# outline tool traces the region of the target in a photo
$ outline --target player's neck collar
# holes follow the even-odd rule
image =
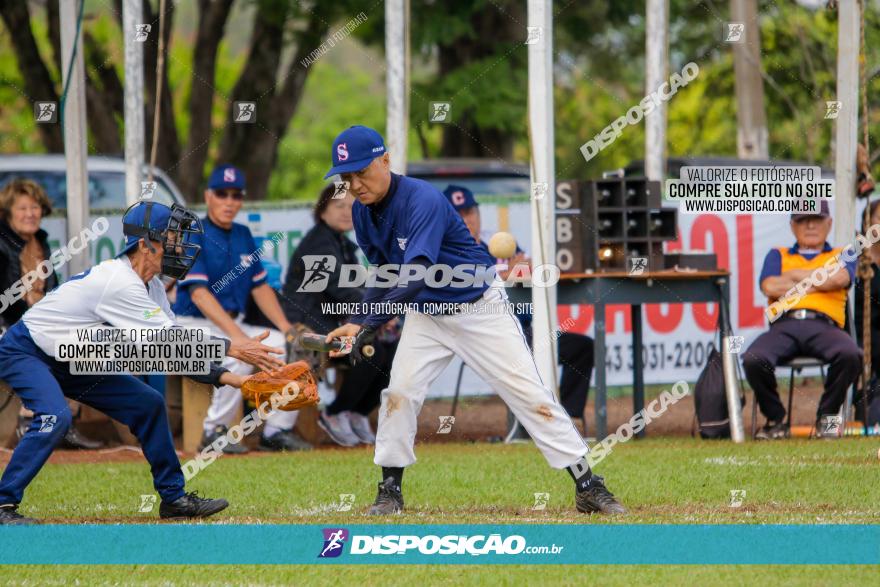
[[[370,204],[370,208],[377,212],[385,209],[396,193],[400,178],[401,176],[392,172],[390,184],[385,196],[380,200],[374,204]]]
[[[209,214],[208,216],[207,212],[204,220],[207,224],[208,223],[218,229],[226,232],[230,232],[232,230],[232,226],[228,227],[230,228],[225,228],[212,221]],[[234,221],[233,224],[234,226]]]

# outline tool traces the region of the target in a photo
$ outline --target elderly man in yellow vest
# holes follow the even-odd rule
[[[826,240],[832,225],[827,203],[823,201],[818,214],[793,214],[790,223],[796,241],[795,246],[772,249],[766,255],[759,281],[762,292],[769,298],[771,323],[769,331],[759,336],[743,355],[745,373],[767,422],[757,435],[759,439],[787,438],[789,431],[785,421],[786,411],[778,395],[775,366],[797,356],[815,357],[829,364],[824,391],[817,410],[817,435],[838,435],[833,423],[845,398],[846,391],[857,379],[861,371],[862,351],[844,329],[847,291],[855,275],[856,255],[840,247],[832,248]]]

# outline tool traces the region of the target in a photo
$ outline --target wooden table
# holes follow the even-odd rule
[[[625,272],[581,274],[563,274],[557,287],[557,303],[561,305],[590,304],[594,306],[595,328],[595,389],[596,436],[601,439],[607,436],[607,387],[605,367],[606,357],[606,328],[605,309],[607,304],[626,304],[631,306],[633,366],[633,409],[636,414],[644,408],[644,376],[642,348],[643,329],[642,324],[642,304],[661,303],[718,302],[722,338],[729,334],[729,271],[709,271],[687,272],[668,270],[631,275]],[[515,287],[507,290],[512,302],[527,302],[531,300],[530,288]],[[721,352],[726,353],[727,349],[722,347]],[[644,436],[644,429],[639,435]]]

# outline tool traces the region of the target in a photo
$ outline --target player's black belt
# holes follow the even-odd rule
[[[837,327],[837,324],[831,317],[824,313],[806,309],[787,310],[783,315],[783,319],[793,319],[798,320],[817,319],[826,322]]]

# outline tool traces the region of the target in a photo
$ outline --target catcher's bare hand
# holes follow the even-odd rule
[[[269,331],[267,330],[251,338],[233,339],[227,354],[232,357],[243,361],[266,371],[270,371],[284,366],[286,364],[281,359],[271,355],[284,355],[284,349],[269,346],[262,344],[262,340],[269,336]]]
[[[335,339],[350,336],[357,336],[362,327],[359,325],[351,323],[347,323],[335,329],[328,333],[325,339],[325,342],[330,342]],[[330,351],[330,357],[337,357],[344,356],[344,353],[336,351]]]

